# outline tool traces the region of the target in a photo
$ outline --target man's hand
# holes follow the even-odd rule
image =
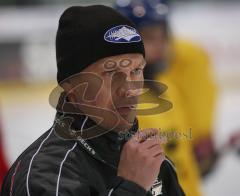
[[[160,145],[164,143],[164,140],[157,135],[157,129],[149,129],[137,133],[125,144],[122,151],[118,168],[118,175],[126,179],[134,182],[142,187],[147,191],[149,190],[157,178],[160,171],[160,167],[162,163],[165,158],[163,147]]]

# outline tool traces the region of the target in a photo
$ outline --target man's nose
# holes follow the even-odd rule
[[[131,91],[130,93],[131,87],[131,78],[129,73],[127,72],[119,72],[114,75],[113,84],[117,84],[117,95],[120,97],[127,97],[131,96]]]
[[[126,83],[122,83],[121,86],[120,84],[117,90],[117,95],[120,97],[125,97],[123,98],[127,97],[130,97],[131,95],[131,90],[128,83],[130,82],[124,82]]]
[[[141,82],[135,81],[125,81],[125,82],[121,84],[117,90],[117,92],[118,96],[122,97],[127,98],[133,97],[141,95],[142,90],[140,83]]]
[[[121,97],[131,97],[139,95],[141,90],[141,84],[139,82],[135,81],[133,81],[131,77],[131,73],[125,72],[120,72],[115,74],[113,81],[114,79],[113,83],[117,84],[117,95]]]

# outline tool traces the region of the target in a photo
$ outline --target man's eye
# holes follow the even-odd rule
[[[134,70],[133,69],[133,74],[136,75],[142,74],[143,70],[144,69],[138,68]]]
[[[116,70],[110,70],[112,71],[108,71],[104,72],[106,76],[112,76],[115,72],[116,74]]]

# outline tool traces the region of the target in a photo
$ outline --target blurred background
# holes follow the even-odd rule
[[[23,150],[27,147],[44,132],[50,128],[53,122],[56,110],[50,106],[48,99],[50,92],[57,85],[56,80],[55,39],[59,16],[70,5],[79,5],[102,4],[112,6],[115,1],[93,0],[70,0],[66,1],[60,0],[0,0],[0,131],[0,143],[1,147],[0,151],[1,177]],[[217,0],[195,0],[182,1],[171,1],[171,11],[169,15],[169,22],[174,35],[197,45],[205,51],[211,63],[211,78],[216,86],[217,92],[213,110],[212,128],[213,144],[218,156],[215,166],[208,175],[201,178],[201,189],[204,196],[236,196],[240,195],[240,150],[239,145],[236,141],[239,136],[240,128],[240,8],[240,1],[227,0],[223,1]]]

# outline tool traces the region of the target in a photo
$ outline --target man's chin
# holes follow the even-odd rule
[[[118,132],[123,131],[128,131],[133,125],[135,118],[136,117],[128,118],[124,118],[122,116],[117,126],[114,130]]]

